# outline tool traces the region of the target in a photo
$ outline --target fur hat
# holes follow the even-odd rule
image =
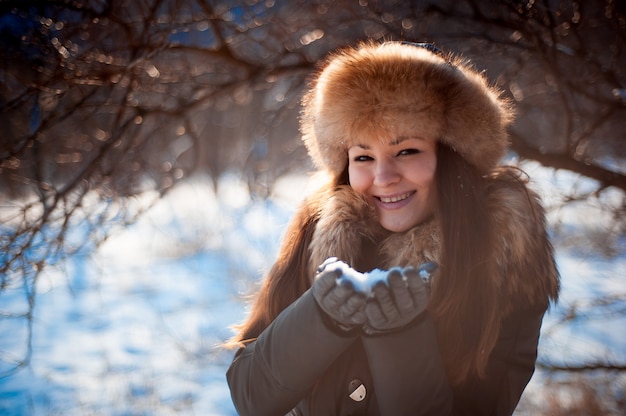
[[[471,164],[484,173],[495,167],[505,152],[508,142],[506,128],[512,119],[512,111],[497,90],[489,86],[485,77],[460,58],[445,58],[430,48],[398,42],[373,43],[369,42],[330,55],[304,95],[300,126],[304,142],[313,161],[319,168],[335,174],[343,173],[348,163],[347,151],[354,139],[373,138],[382,139],[416,134],[434,138],[449,145]]]

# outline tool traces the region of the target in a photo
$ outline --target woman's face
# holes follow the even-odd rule
[[[417,137],[396,137],[389,140],[371,140],[357,141],[348,149],[349,165],[348,163],[350,185],[356,191],[363,195],[375,208],[381,225],[386,229],[393,232],[403,232],[423,222],[434,214],[436,195],[434,178],[436,166],[436,141]]]

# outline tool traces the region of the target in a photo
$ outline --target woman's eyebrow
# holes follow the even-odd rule
[[[425,141],[426,140],[422,138],[417,136],[399,136],[387,143],[391,146],[396,146],[408,140],[413,139],[421,141]],[[352,147],[357,147],[362,149],[367,150],[371,149],[371,146],[365,143],[356,143],[351,146]]]
[[[413,139],[421,141],[425,141],[426,140],[422,138],[417,136],[399,136],[393,140],[388,143],[393,146],[401,144],[403,142],[408,140]]]
[[[393,146],[400,144],[405,141],[409,139],[409,137],[405,136],[399,136],[388,143]]]

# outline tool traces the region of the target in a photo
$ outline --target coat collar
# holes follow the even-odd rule
[[[391,233],[383,229],[379,223],[374,211],[361,196],[357,194],[348,186],[340,186],[326,198],[319,210],[319,220],[310,247],[311,252],[310,269],[314,270],[329,257],[336,257],[362,272],[377,268],[387,269],[398,266],[403,267],[416,266],[427,261],[438,261],[440,250],[440,234],[436,219],[430,220],[402,233]]]

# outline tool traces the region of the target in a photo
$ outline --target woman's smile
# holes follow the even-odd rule
[[[374,196],[380,203],[383,206],[387,209],[397,209],[402,207],[407,204],[410,200],[416,193],[416,191],[412,191],[404,193],[395,195],[387,196]]]

